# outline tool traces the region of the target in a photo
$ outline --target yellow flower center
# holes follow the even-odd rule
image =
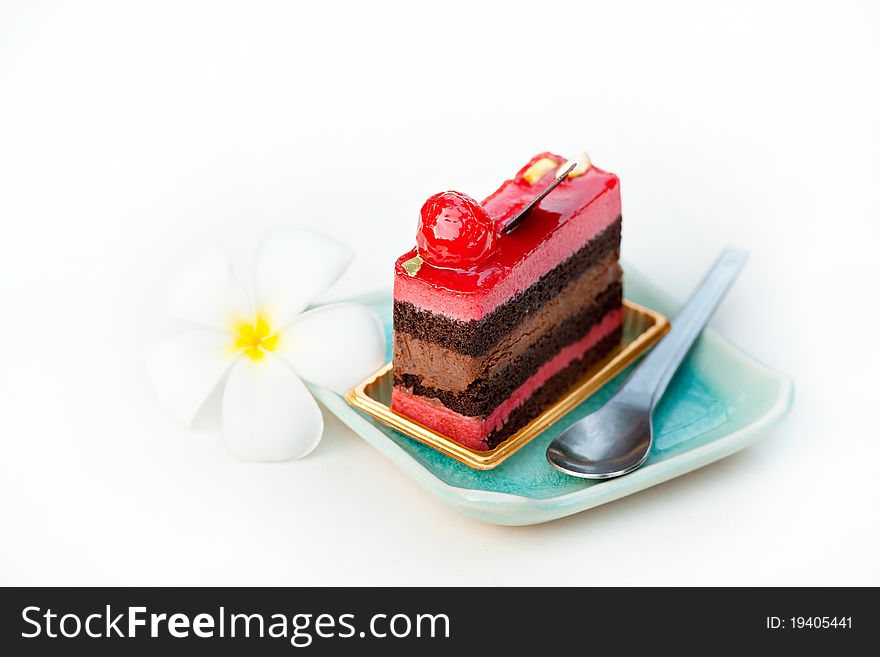
[[[236,336],[234,347],[236,351],[241,349],[245,355],[254,360],[262,359],[267,351],[270,352],[276,349],[279,335],[272,333],[269,323],[263,317],[258,315],[256,321],[252,323],[244,322],[239,323],[234,331]]]

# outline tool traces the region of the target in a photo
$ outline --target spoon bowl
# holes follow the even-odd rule
[[[595,412],[587,416],[559,436],[548,448],[547,458],[557,469],[576,477],[603,479],[623,475],[639,467],[647,457],[652,439],[651,409],[630,404],[622,400],[612,399]]]

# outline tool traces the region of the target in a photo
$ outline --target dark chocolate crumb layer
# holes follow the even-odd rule
[[[563,396],[585,373],[619,344],[622,334],[621,328],[604,338],[581,358],[573,362],[552,377],[525,402],[512,412],[503,426],[489,435],[486,440],[486,449],[492,449],[514,434]]]
[[[540,366],[565,347],[584,337],[609,312],[622,306],[622,285],[620,281],[613,283],[597,296],[594,303],[570,316],[554,328],[538,338],[532,346],[494,376],[475,379],[464,391],[456,392],[425,386],[417,375],[412,374],[394,375],[394,384],[423,397],[439,399],[446,407],[463,415],[474,417],[486,417],[515,390],[537,371]]]
[[[460,321],[417,308],[409,302],[394,302],[393,323],[395,331],[406,332],[416,338],[434,342],[468,355],[479,356],[484,354],[505,334],[516,326],[523,317],[540,309],[545,303],[556,295],[570,282],[611,252],[619,254],[621,234],[621,217],[615,221],[578,251],[542,277],[531,286],[502,304],[494,311],[480,320]]]

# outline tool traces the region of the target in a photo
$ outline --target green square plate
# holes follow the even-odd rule
[[[649,458],[641,468],[623,477],[602,481],[581,480],[562,474],[548,464],[544,454],[549,443],[567,427],[605,402],[629,373],[628,369],[495,469],[484,471],[475,470],[386,426],[350,406],[341,396],[321,388],[313,390],[322,403],[345,423],[440,500],[467,516],[489,523],[505,525],[524,525],[544,522],[571,515],[658,484],[725,457],[749,445],[785,415],[791,405],[793,390],[791,380],[753,360],[713,331],[706,330],[672,382],[655,415],[656,438]],[[678,305],[629,267],[625,275],[625,292],[628,299],[673,317]],[[383,321],[390,346],[392,301],[389,292],[358,299],[376,309]]]

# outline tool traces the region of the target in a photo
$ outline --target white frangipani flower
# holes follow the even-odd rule
[[[177,276],[170,289],[166,307],[170,315],[194,323],[200,327],[160,343],[148,353],[147,372],[160,404],[179,420],[189,426],[214,389],[226,377],[222,400],[222,429],[230,450],[243,460],[274,461],[303,457],[318,445],[323,429],[322,414],[302,380],[342,393],[385,362],[385,338],[381,322],[373,310],[355,303],[334,303],[303,312],[311,301],[334,283],[348,267],[353,255],[345,246],[321,233],[282,225],[269,232],[255,252],[252,295],[233,277],[230,259],[220,247],[206,250]]]

